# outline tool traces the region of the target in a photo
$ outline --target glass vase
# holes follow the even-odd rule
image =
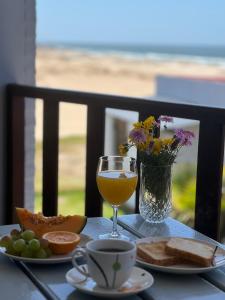
[[[140,213],[143,218],[147,221],[153,223],[160,223],[164,221],[168,217],[172,207],[171,202],[171,173],[172,165],[154,166],[149,165],[141,163],[140,168],[140,184],[139,207]]]

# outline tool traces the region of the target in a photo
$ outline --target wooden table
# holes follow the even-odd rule
[[[0,273],[0,299],[6,300],[29,299],[73,300],[74,299],[89,300],[97,298],[78,292],[65,281],[65,273],[72,267],[71,263],[67,263],[52,265],[40,265],[19,263],[19,265],[0,254],[0,262],[1,266]],[[174,275],[151,271],[155,281],[152,287],[143,292],[133,296],[122,298],[125,300],[139,300],[143,299],[158,300],[203,300],[225,299],[225,266],[218,269],[201,275]],[[195,231],[189,227],[169,217],[164,223],[155,225],[144,222],[140,215],[127,215],[119,217],[120,230],[134,240],[140,237],[155,236],[178,236],[209,240],[216,243],[205,236]],[[112,221],[104,218],[90,218],[83,232],[95,238],[101,233],[110,231],[112,227]],[[7,233],[16,225],[0,226],[0,236]]]

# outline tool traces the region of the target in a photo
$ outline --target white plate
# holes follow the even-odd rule
[[[15,260],[21,261],[29,263],[44,264],[53,264],[66,262],[71,261],[74,251],[64,255],[52,255],[51,257],[42,259],[36,258],[28,258],[17,256],[11,255],[5,252],[7,250],[3,247],[0,247],[0,253],[1,253],[6,256]],[[91,240],[91,236],[90,238],[89,236],[84,234],[80,234],[81,239],[80,242],[77,247],[85,247],[86,243]]]
[[[138,293],[148,288],[153,284],[154,280],[151,274],[143,269],[138,267],[134,267],[131,274],[129,278],[120,288],[116,289],[108,289],[102,288],[97,286],[96,282],[90,277],[86,277],[80,273],[74,268],[70,270],[66,273],[66,281],[78,290],[83,292],[89,294],[100,297],[108,298],[119,298],[130,295]],[[84,265],[80,267],[86,268],[88,266]]]
[[[206,272],[210,271],[221,266],[225,264],[225,250],[219,247],[218,248],[215,255],[213,265],[209,267],[202,267],[191,264],[183,264],[167,266],[160,266],[158,265],[145,262],[143,259],[137,256],[137,260],[136,258],[137,263],[143,267],[146,267],[155,270],[169,273],[180,274],[194,274]],[[139,239],[135,242],[138,244],[139,243],[148,242],[146,243],[153,242],[163,241],[167,241],[172,237],[149,237],[147,238]],[[199,240],[197,240],[197,241],[210,246],[214,249],[215,249],[216,244],[211,243]],[[191,240],[195,240],[196,242],[196,239],[190,239],[186,238],[184,239]]]

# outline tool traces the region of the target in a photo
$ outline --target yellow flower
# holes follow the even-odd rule
[[[145,151],[147,148],[147,144],[145,143],[141,143],[137,145],[137,149],[141,151]]]
[[[160,153],[162,146],[162,140],[157,138],[154,138],[153,151],[152,149],[153,154],[159,155],[158,154]]]
[[[122,144],[120,145],[119,146],[119,151],[120,155],[126,155],[128,151],[128,149],[126,145]]]
[[[133,127],[139,129],[137,128],[142,128],[142,122],[140,121],[141,122],[137,122],[133,124]]]
[[[150,142],[152,142],[154,140],[152,135],[148,135],[147,138],[146,144],[147,143],[149,146]]]
[[[155,122],[155,120],[154,116],[152,116],[148,117],[143,123],[143,126],[144,128],[149,130],[150,128],[151,130]]]
[[[174,139],[175,138],[164,138],[166,139],[162,139],[162,145],[165,146],[169,146],[173,143]]]

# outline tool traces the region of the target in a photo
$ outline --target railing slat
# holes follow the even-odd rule
[[[24,191],[25,177],[24,179],[25,171],[25,143],[24,139],[25,123],[24,117],[25,113],[25,102],[24,97],[20,97],[13,95],[9,94],[7,99],[8,103],[7,120],[7,142],[8,146],[7,155],[8,166],[7,177],[7,189],[6,205],[7,207],[6,222],[7,224],[19,222],[18,221],[15,214],[15,207],[24,207]]]
[[[58,207],[58,158],[59,130],[59,102],[48,98],[44,100],[44,107],[43,130],[43,211],[44,215],[49,216],[57,215]]]
[[[170,102],[164,101],[160,101],[152,99],[139,98],[104,94],[67,90],[36,87],[23,85],[11,84],[8,85],[8,89],[18,96],[24,96],[34,98],[39,98],[43,99],[47,97],[50,98],[61,99],[62,102],[82,104],[90,105],[88,104],[93,102],[97,105],[105,105],[109,108],[121,109],[135,111],[146,110],[155,115],[166,115],[194,120],[199,120],[203,117],[210,117],[213,112],[217,119],[223,123],[225,112],[224,108],[204,106],[204,105],[191,104],[175,102],[173,98]]]
[[[98,160],[100,156],[104,155],[104,146],[105,124],[105,110],[104,106],[100,106],[93,103],[88,106],[87,125],[87,132],[86,155],[86,178],[85,201],[85,215],[89,217],[93,217],[102,216],[102,201],[97,187],[96,180],[96,175]]]
[[[198,159],[197,174],[196,195],[195,218],[195,229],[208,236],[217,240],[219,240],[219,229],[221,205],[222,180],[223,168],[224,144],[224,125],[213,122],[214,119],[212,115],[212,121],[209,119],[200,122],[199,144],[198,149]]]

